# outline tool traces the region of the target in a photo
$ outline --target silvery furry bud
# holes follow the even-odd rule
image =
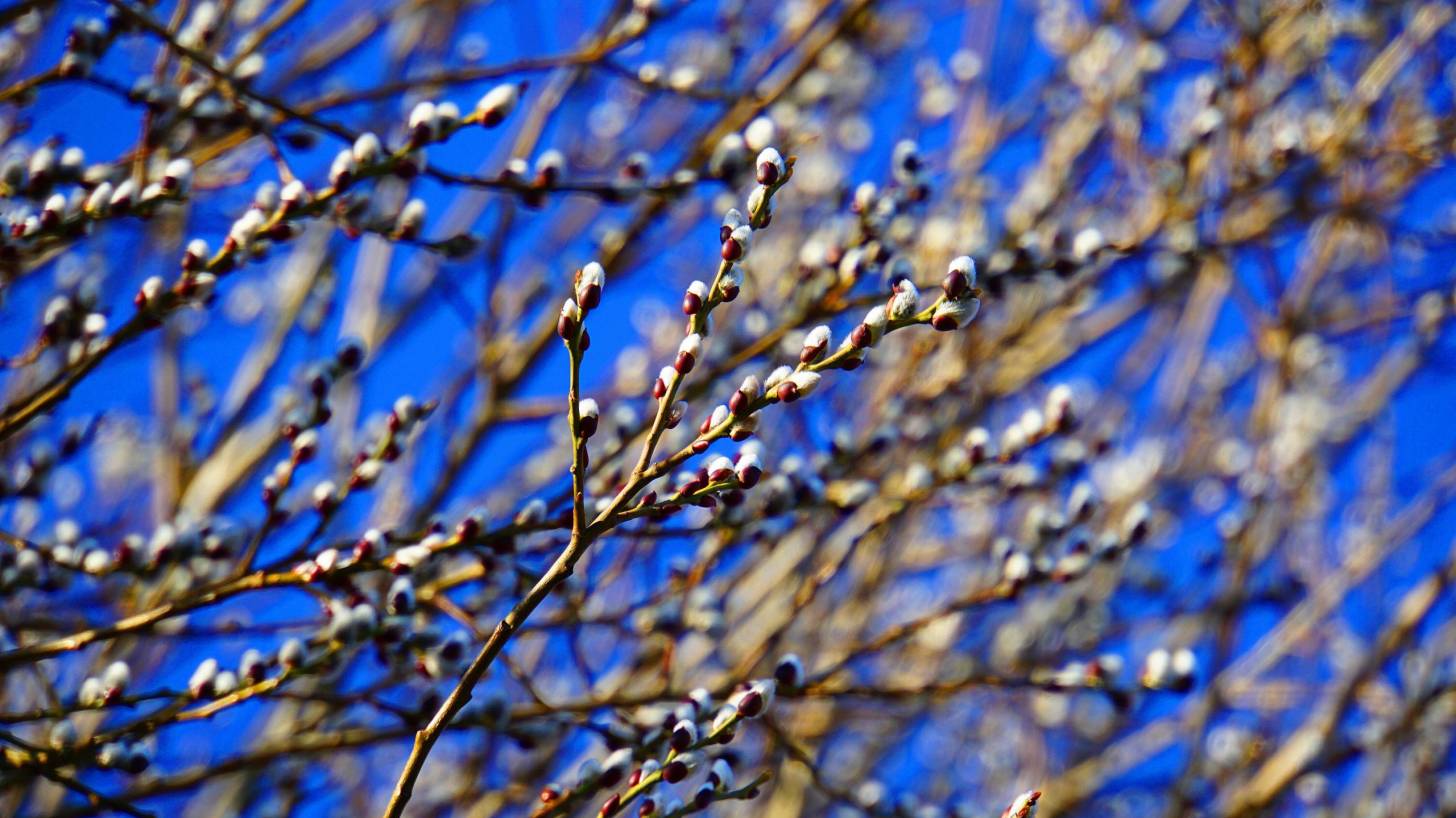
[[[580,401],[578,408],[580,433],[583,438],[590,438],[596,433],[599,423],[599,407],[596,399],[588,398]]]
[[[812,329],[806,336],[803,342],[799,358],[800,362],[806,364],[811,363],[819,358],[826,352],[832,341],[831,330],[827,325],[819,325]]]
[[[588,310],[593,309],[599,304],[602,291],[604,286],[605,274],[604,268],[597,262],[593,261],[582,267],[578,275],[576,285],[576,299],[582,308]]]
[[[977,316],[980,306],[980,299],[972,297],[961,300],[943,300],[937,305],[931,320],[932,327],[939,331],[952,331],[962,328],[970,323]]]
[[[763,185],[773,185],[783,177],[786,171],[785,163],[779,152],[771,147],[766,147],[759,154],[756,160],[756,180]]]
[[[948,299],[958,300],[969,294],[970,290],[976,286],[977,272],[974,260],[967,256],[959,256],[951,261],[946,275],[942,282],[942,289]]]
[[[492,88],[482,96],[474,109],[484,127],[494,127],[502,122],[515,108],[519,102],[523,85],[515,83],[506,83]]]
[[[575,339],[580,326],[581,316],[581,311],[575,299],[569,298],[563,302],[557,324],[557,333],[564,340],[570,342]]]
[[[788,378],[777,386],[775,393],[780,401],[787,403],[806,397],[816,389],[821,380],[819,373],[805,370],[792,373]]]
[[[913,282],[906,278],[896,282],[893,287],[893,294],[886,305],[887,320],[899,322],[910,319],[918,310],[919,292]]]

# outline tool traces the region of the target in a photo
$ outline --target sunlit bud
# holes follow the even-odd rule
[[[207,242],[201,238],[197,238],[190,241],[187,245],[181,262],[182,270],[193,271],[201,269],[205,264],[211,252]]]
[[[1100,501],[1097,495],[1096,490],[1090,482],[1083,480],[1074,485],[1068,496],[1066,513],[1068,518],[1074,522],[1083,522],[1087,520],[1095,513]]]
[[[726,242],[735,230],[747,224],[743,215],[737,208],[730,208],[725,212],[720,229],[720,241]]]
[[[394,555],[394,564],[399,572],[407,572],[424,563],[431,556],[431,548],[421,543],[400,548]]]
[[[732,230],[729,238],[722,243],[721,257],[727,261],[737,261],[742,259],[747,253],[751,242],[752,230],[749,226],[743,225]]]
[[[942,282],[942,289],[948,299],[959,300],[969,293],[971,289],[976,286],[977,272],[974,260],[967,256],[959,256],[951,261],[947,274]]]
[[[545,520],[547,509],[546,502],[540,498],[532,498],[518,513],[515,519],[516,524],[520,526],[533,526],[541,524]]]
[[[40,219],[43,228],[52,228],[63,218],[67,205],[66,197],[60,193],[56,193],[47,198],[42,210]]]
[[[236,691],[239,685],[237,676],[232,670],[222,670],[217,673],[216,677],[213,681],[212,686],[214,695],[218,697],[224,697],[229,695]]]
[[[1168,687],[1172,677],[1171,673],[1172,657],[1169,651],[1163,648],[1158,648],[1149,653],[1146,657],[1139,678],[1140,684],[1151,689],[1162,689]]]
[[[721,426],[729,420],[731,414],[729,408],[725,405],[719,404],[714,409],[710,415],[706,420],[705,427],[702,431],[705,433],[710,430]]]
[[[49,745],[56,750],[65,750],[75,746],[78,738],[77,731],[73,723],[67,719],[63,719],[55,724],[49,732]]]
[[[580,401],[578,408],[579,414],[579,427],[581,435],[584,439],[592,437],[596,433],[599,423],[599,406],[596,400],[591,398],[587,398]]]
[[[598,262],[592,261],[581,268],[576,281],[576,298],[583,309],[594,309],[599,305],[605,279],[605,270]]]
[[[1173,689],[1182,691],[1189,689],[1192,685],[1197,668],[1197,662],[1195,654],[1189,649],[1185,647],[1174,651],[1170,660],[1171,685]]]
[[[736,133],[731,133],[724,136],[715,146],[709,159],[708,164],[709,173],[715,177],[721,178],[727,176],[741,168],[745,163],[747,156],[747,151],[743,135]]]
[[[689,373],[693,368],[697,359],[702,355],[703,339],[699,333],[691,333],[684,338],[679,347],[677,356],[673,365],[674,369],[681,375]]]
[[[887,320],[899,322],[910,319],[918,310],[919,293],[913,282],[906,278],[896,282],[893,287],[893,293],[886,306]]]
[[[802,661],[796,654],[790,653],[783,656],[776,665],[774,672],[774,677],[777,683],[792,691],[802,686],[804,679],[804,669]]]
[[[219,671],[219,662],[214,658],[208,658],[199,664],[190,677],[188,683],[188,690],[196,698],[208,698],[214,694],[214,684]]]
[[[564,340],[570,342],[575,340],[581,319],[581,311],[574,299],[568,298],[563,303],[557,323],[557,333]]]
[[[126,212],[135,201],[137,197],[137,184],[129,177],[117,185],[110,201],[110,207],[113,211]]]
[[[1002,568],[1002,576],[1004,581],[1014,586],[1018,586],[1026,582],[1032,574],[1033,565],[1030,556],[1021,550],[1013,550],[1004,556]]]
[[[302,641],[295,637],[284,642],[279,651],[278,658],[280,665],[286,669],[294,669],[300,667],[306,659],[306,649]]]
[[[709,476],[709,480],[713,482],[721,482],[734,475],[734,464],[729,458],[722,456],[717,456],[710,460],[706,468]]]
[[[913,180],[914,176],[922,168],[918,145],[914,141],[906,139],[899,142],[894,146],[892,156],[892,169],[897,179],[903,182]]]
[[[624,779],[631,770],[633,762],[633,752],[631,748],[623,747],[609,754],[601,766],[598,781],[603,788],[614,787]]]
[[[234,221],[229,231],[227,240],[233,247],[245,250],[249,248],[257,238],[259,230],[263,227],[267,217],[259,211],[250,209]]]
[[[1000,818],[1031,818],[1035,814],[1037,802],[1041,795],[1040,791],[1029,791],[1018,796],[1003,812]]]
[[[320,513],[324,513],[332,509],[337,503],[337,486],[331,481],[326,480],[317,484],[312,491],[313,505]]]
[[[649,154],[643,151],[634,151],[624,159],[621,172],[624,177],[631,180],[640,180],[646,177],[650,171],[651,165],[651,158]]]
[[[787,403],[809,395],[819,384],[821,377],[818,372],[804,371],[798,371],[793,373],[783,382],[776,387],[775,393],[780,401]]]
[[[806,364],[811,363],[821,357],[832,343],[831,329],[826,325],[819,325],[812,329],[805,337],[799,358],[800,362]]]
[[[306,203],[309,197],[307,189],[302,181],[294,179],[283,186],[280,192],[280,199],[282,207],[285,213],[290,212],[299,206]]]
[[[963,442],[971,461],[971,465],[976,465],[994,457],[995,453],[992,448],[990,432],[983,427],[974,427],[967,432]]]
[[[717,758],[710,766],[707,781],[718,790],[732,789],[734,778],[731,767],[725,758]]]
[[[783,177],[786,171],[784,160],[778,151],[772,147],[766,147],[760,151],[756,160],[756,180],[763,185],[773,185]]]
[[[177,195],[186,195],[190,189],[193,176],[193,162],[186,158],[178,158],[169,161],[165,167],[161,184],[164,191]]]
[[[126,662],[118,660],[110,663],[99,676],[104,699],[109,702],[114,701],[122,695],[131,682],[131,674],[129,666]]]
[[[280,196],[278,183],[271,181],[267,181],[260,185],[255,192],[252,204],[253,207],[266,213],[270,213],[278,207]]]
[[[428,101],[421,101],[415,105],[410,114],[408,121],[412,142],[416,145],[424,144],[434,140],[438,134],[438,127],[435,103]]]
[[[135,306],[139,309],[148,308],[155,305],[156,301],[165,290],[165,284],[162,278],[158,276],[151,276],[145,280],[138,290],[134,299]]]
[[[671,385],[677,377],[677,370],[670,366],[664,366],[659,372],[658,376],[654,383],[653,387],[652,394],[655,399],[660,399],[666,395]]]
[[[740,485],[744,488],[750,488],[757,484],[762,475],[761,461],[756,453],[751,451],[740,454],[734,467],[734,471]]]
[[[1106,246],[1106,240],[1101,231],[1094,227],[1087,227],[1077,233],[1072,242],[1072,256],[1074,261],[1085,262]]]
[[[377,481],[383,470],[383,462],[375,458],[368,458],[358,464],[353,471],[349,484],[351,488],[362,488],[371,486]]]
[[[96,759],[99,766],[106,768],[115,768],[123,765],[126,749],[120,742],[107,742],[101,746],[97,753]]]
[[[1134,544],[1144,539],[1147,535],[1149,530],[1151,517],[1151,508],[1145,501],[1138,501],[1128,508],[1122,519],[1122,529],[1125,541]]]
[[[764,387],[766,391],[771,392],[775,391],[778,386],[786,381],[794,372],[793,368],[787,365],[783,365],[773,370],[764,382]]]
[[[1075,419],[1072,406],[1072,389],[1064,384],[1059,384],[1049,391],[1045,403],[1045,414],[1049,429],[1060,430],[1066,428],[1073,423]]]
[[[350,153],[355,165],[361,167],[367,167],[379,162],[385,152],[380,139],[375,133],[367,131],[358,136],[353,143]],[[339,164],[337,158],[335,164]]]
[[[88,708],[99,707],[105,703],[105,689],[101,680],[95,677],[88,677],[83,682],[78,692],[77,701],[80,706]]]
[[[747,689],[737,694],[730,700],[744,718],[751,719],[761,716],[772,704],[776,683],[771,679],[754,681]]]
[[[864,214],[872,210],[879,191],[874,183],[866,181],[858,185],[853,194],[851,205],[854,212]]]
[[[934,329],[941,331],[952,331],[962,328],[971,322],[979,312],[980,302],[979,298],[968,298],[961,300],[942,300],[937,306],[932,316],[931,323]]]
[[[749,150],[757,152],[763,150],[777,141],[778,131],[772,119],[767,116],[759,116],[749,123],[744,132],[744,141]]]
[[[750,410],[753,403],[760,399],[763,393],[763,388],[757,377],[750,374],[744,378],[740,386],[729,399],[728,407],[731,413],[736,416],[742,416]]]
[[[352,183],[356,177],[358,165],[357,159],[352,151],[345,149],[338,153],[332,163],[329,174],[329,181],[334,188],[341,189]]]
[[[681,719],[672,729],[670,740],[670,747],[679,752],[683,752],[697,742],[698,736],[697,725],[689,719]]]
[[[1003,431],[1000,441],[1001,457],[1005,459],[1013,457],[1025,449],[1029,442],[1024,428],[1018,423],[1009,426]]]
[[[102,216],[109,210],[111,198],[114,192],[114,187],[110,182],[104,181],[99,184],[88,194],[83,208],[86,213],[95,216]]]
[[[245,650],[240,659],[238,675],[247,683],[256,683],[262,681],[266,672],[266,662],[261,652],[256,649],[250,648]]]
[[[485,127],[493,127],[501,123],[515,108],[519,102],[522,86],[513,82],[494,87],[481,97],[474,110]]]
[[[759,185],[750,192],[747,202],[748,211],[758,219],[761,226],[767,225],[771,216],[772,202],[770,195],[772,189],[765,185]]]
[[[700,312],[708,296],[708,286],[700,280],[695,280],[687,287],[682,303],[682,312],[686,315],[692,316]]]
[[[559,150],[551,149],[546,151],[537,159],[535,167],[534,184],[539,187],[552,187],[561,177],[565,169],[566,161],[564,154]]]
[[[850,337],[851,344],[857,348],[864,349],[874,346],[883,335],[888,322],[887,312],[884,306],[876,306],[869,310],[861,323],[852,330]]]
[[[411,198],[401,210],[397,218],[395,231],[398,236],[408,239],[415,238],[419,233],[425,221],[427,210],[425,202],[418,198]]]
[[[741,266],[734,266],[727,270],[719,279],[719,292],[723,301],[732,302],[737,298],[743,284],[744,274]]]

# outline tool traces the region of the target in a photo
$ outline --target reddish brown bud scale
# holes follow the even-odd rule
[[[723,242],[721,250],[721,258],[726,261],[736,261],[742,257],[743,253],[743,249],[741,245],[731,237]]]
[[[796,384],[789,381],[785,381],[777,386],[776,391],[776,395],[781,402],[788,403],[796,401],[799,397],[799,390]]]
[[[931,322],[933,328],[938,331],[945,332],[955,331],[958,327],[957,321],[951,316],[942,314],[934,316]]]

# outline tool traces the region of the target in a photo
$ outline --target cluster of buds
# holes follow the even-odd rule
[[[77,78],[89,76],[96,63],[104,54],[114,39],[115,34],[107,20],[95,17],[78,19],[72,25],[65,42],[65,49],[58,66],[59,73],[64,77]]]
[[[106,769],[112,769],[135,775],[143,772],[150,766],[153,754],[149,745],[144,742],[125,739],[105,743],[97,750],[95,758],[97,766]]]
[[[199,664],[189,678],[187,689],[194,699],[222,698],[231,695],[239,689],[239,676],[231,670],[222,669],[216,658],[207,658]]]
[[[976,318],[980,308],[979,290],[976,285],[977,274],[974,260],[967,256],[960,256],[953,260],[942,283],[943,297],[937,305],[931,319],[932,326],[939,331],[952,331],[962,328]]]
[[[422,100],[413,107],[408,119],[408,144],[411,149],[416,149],[443,139],[459,126],[461,121],[461,111],[455,103],[448,101],[437,103]]]
[[[1195,654],[1189,649],[1185,647],[1170,651],[1164,648],[1157,648],[1146,656],[1139,678],[1140,685],[1150,690],[1170,690],[1180,692],[1186,692],[1192,688],[1197,670],[1197,660]]]
[[[773,370],[764,382],[764,386],[767,393],[783,403],[791,403],[809,395],[816,389],[823,378],[818,372],[805,369],[798,369],[785,365]]]
[[[590,338],[584,323],[588,313],[600,304],[605,281],[605,271],[600,263],[593,261],[576,270],[572,296],[564,301],[557,321],[557,333],[568,345],[577,344],[583,352],[590,346]]]
[[[121,700],[131,682],[131,671],[127,662],[118,660],[111,663],[97,676],[87,677],[80,686],[77,701],[78,705],[84,708],[96,708],[114,704]]]

